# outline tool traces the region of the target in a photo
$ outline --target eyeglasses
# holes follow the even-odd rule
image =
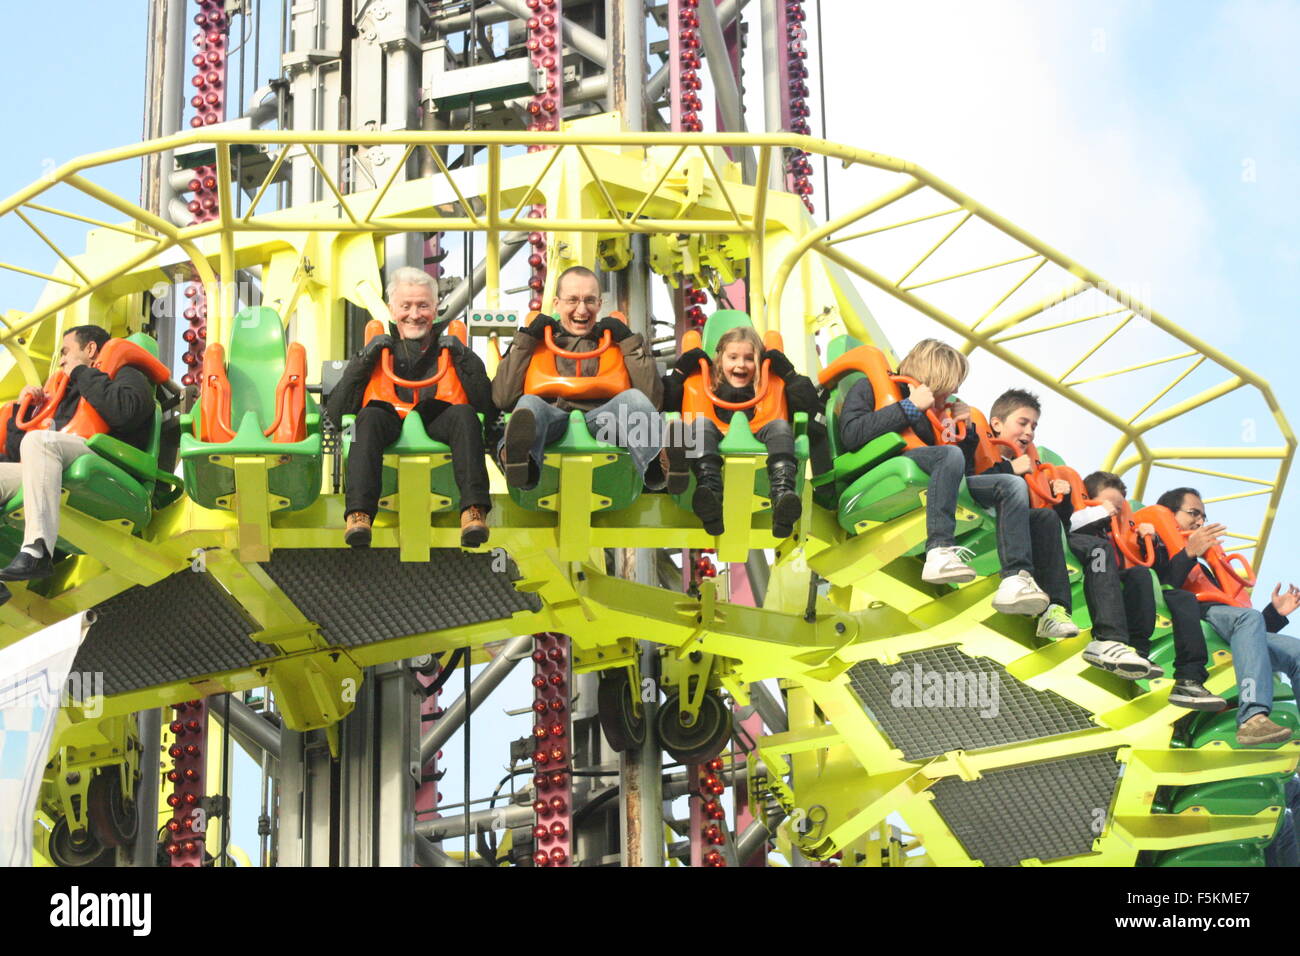
[[[589,309],[594,309],[598,307],[601,301],[600,297],[596,296],[581,298],[574,296],[570,296],[559,299],[560,303],[567,308],[576,308],[579,304],[583,304]]]
[[[1209,516],[1199,509],[1179,509],[1182,511],[1192,516],[1193,519],[1204,520]]]

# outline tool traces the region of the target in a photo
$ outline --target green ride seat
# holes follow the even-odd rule
[[[643,482],[629,453],[620,447],[601,441],[592,435],[587,427],[584,412],[576,409],[570,412],[566,432],[559,440],[546,447],[538,481],[534,488],[526,491],[509,486],[509,495],[519,507],[532,511],[553,511],[559,514],[559,551],[562,560],[581,560],[587,558],[591,514],[597,511],[614,511],[629,507],[640,497]]]
[[[105,434],[96,434],[86,441],[93,454],[80,456],[64,469],[62,481],[66,507],[98,521],[114,523],[135,536],[141,535],[151,519],[155,507],[165,507],[181,495],[181,481],[159,464],[163,415],[161,407],[155,400],[154,414],[147,447],[140,449]],[[19,490],[0,510],[6,528],[0,536],[0,556],[11,558],[21,544],[23,491]],[[80,555],[91,545],[67,522],[61,522],[62,528],[55,550]],[[126,339],[158,357],[157,341],[142,333],[136,333]],[[77,542],[70,540],[64,533],[77,538]]]
[[[743,411],[735,411],[718,448],[723,460],[723,523],[728,528],[749,527],[754,514],[771,510],[770,483],[766,468],[767,448],[752,432],[750,420]],[[735,328],[753,327],[750,316],[742,310],[718,310],[709,316],[701,332],[701,348],[710,356],[715,355],[722,335]],[[808,414],[797,411],[790,420],[795,435],[796,491],[803,494],[805,465],[809,458]],[[724,536],[719,543],[719,559],[743,561],[748,553],[748,536]],[[691,473],[685,492],[673,496],[679,507],[689,512],[696,485],[695,475]],[[728,490],[738,487],[729,477],[739,477],[743,492]]]
[[[1240,840],[1182,848],[1157,853],[1151,865],[1155,867],[1262,867],[1266,865],[1264,853],[1267,841],[1261,840]]]
[[[433,513],[460,509],[459,490],[455,480],[450,446],[429,437],[419,413],[410,413],[404,418],[398,439],[384,450],[379,509],[398,512],[402,560],[427,561],[429,556],[428,534],[421,534],[428,526],[428,516]],[[353,442],[354,415],[345,415],[342,421],[342,446],[345,473]],[[480,413],[477,417],[482,427],[483,417]]]
[[[305,509],[315,502],[321,490],[322,458],[319,408],[311,394],[305,394],[306,438],[295,442],[278,442],[263,433],[277,420],[276,392],[286,368],[286,333],[277,312],[264,306],[241,309],[233,321],[226,369],[230,398],[230,426],[235,435],[228,441],[201,441],[204,408],[201,403],[181,418],[182,431],[180,449],[186,493],[202,507],[235,511],[239,517],[241,546],[245,560],[269,560],[269,528],[271,511]]]

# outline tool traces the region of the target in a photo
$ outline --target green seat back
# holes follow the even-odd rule
[[[234,318],[227,358],[227,374],[231,387],[231,427],[237,430],[247,412],[253,411],[263,428],[268,427],[275,417],[275,391],[285,368],[286,334],[278,313],[273,309],[262,306],[242,309]]]
[[[753,327],[751,319],[745,312],[738,310],[717,310],[706,321],[702,334],[702,348],[711,357],[716,354],[719,339],[727,332],[734,328],[741,327]]]

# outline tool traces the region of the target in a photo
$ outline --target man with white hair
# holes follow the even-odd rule
[[[435,397],[432,388],[417,397],[410,388],[395,385],[397,399],[416,402],[411,412],[419,414],[430,437],[450,446],[453,469],[460,495],[462,547],[478,547],[488,540],[486,516],[491,507],[482,431],[476,412],[493,422],[497,415],[483,361],[457,337],[444,334],[448,321],[436,322],[437,288],[431,277],[419,268],[404,267],[394,270],[387,287],[387,300],[392,319],[388,333],[374,336],[349,363],[329,397],[326,413],[338,428],[344,415],[356,413],[353,441],[347,465],[345,542],[353,547],[368,547],[380,493],[384,450],[399,438],[403,420],[391,403],[373,398],[362,407],[368,382],[384,350],[392,351],[394,377],[410,381],[424,381],[436,372],[441,351],[446,348],[469,404],[451,404]]]

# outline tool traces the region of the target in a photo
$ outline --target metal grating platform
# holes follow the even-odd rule
[[[505,571],[493,571],[493,553],[472,554],[455,549],[434,549],[428,563],[401,562],[396,549],[307,549],[277,551],[272,561],[261,566],[308,619],[320,625],[320,633],[332,646],[355,647],[397,637],[455,628],[509,617],[517,612],[539,610],[542,604],[536,595],[517,592],[512,583],[518,576],[512,562]]]
[[[1026,859],[1051,860],[1090,852],[1106,816],[1118,780],[1119,766],[1112,751],[985,773],[978,781],[966,781],[950,777],[933,785],[934,807],[971,857],[989,866],[1013,866]]]
[[[149,587],[133,587],[94,608],[96,617],[73,662],[74,672],[103,672],[105,696],[245,667],[272,655],[271,649],[248,638],[253,629],[221,587],[206,574],[183,570]]]
[[[954,645],[901,654],[901,664],[888,667],[874,661],[862,661],[849,670],[850,688],[907,760],[925,759],[954,750],[975,750],[1092,728],[1089,712],[1051,692],[1034,691],[1007,675],[1001,666],[985,658],[973,658],[960,653]],[[936,673],[955,691],[938,703],[928,702],[917,705],[915,689]],[[964,693],[974,687],[985,688],[985,700],[997,700],[994,708]]]

